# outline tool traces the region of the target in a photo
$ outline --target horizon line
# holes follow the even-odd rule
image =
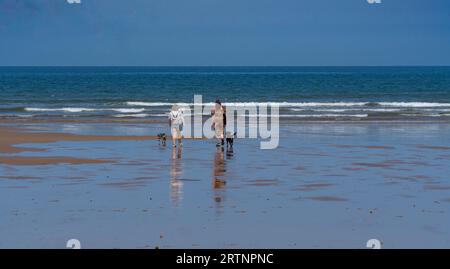
[[[450,63],[449,65],[0,65],[0,68],[11,67],[61,67],[65,68],[70,67],[140,67],[163,68],[169,68],[192,67],[220,67],[225,68],[248,67],[260,68],[271,67],[450,67]]]

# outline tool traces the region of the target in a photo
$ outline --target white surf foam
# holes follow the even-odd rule
[[[293,118],[297,117],[306,118],[311,117],[315,118],[320,117],[368,117],[368,114],[335,114],[329,113],[327,114],[280,114],[279,116],[282,118]],[[239,117],[248,117],[252,118],[261,117],[265,117],[269,118],[275,115],[270,115],[260,114],[262,115],[254,114],[246,114],[244,115],[236,115]],[[144,115],[152,117],[167,117],[167,114],[142,114],[140,115]],[[186,113],[185,118],[189,117],[202,115],[207,116],[209,116],[209,114],[199,114],[191,115],[187,114]],[[128,114],[124,115],[114,115],[121,117],[137,115],[135,114]]]
[[[353,112],[357,111],[370,112],[399,112],[403,110],[401,109],[391,109],[383,108],[375,109],[377,108],[371,109],[362,108],[358,109],[357,108],[339,109],[306,109],[294,108],[289,109],[292,111],[299,112],[306,112],[310,111],[317,112],[331,112],[336,113]]]
[[[74,113],[87,112],[108,111],[113,111],[123,113],[139,113],[145,111],[145,109],[143,108],[101,108],[103,109],[97,108],[99,109],[93,108],[80,108],[69,107],[65,108],[25,108],[25,111],[32,112],[65,112]]]
[[[95,111],[95,109],[85,108],[25,108],[25,111],[34,112],[55,112],[59,111],[64,112],[71,112],[73,113],[91,111]]]
[[[382,105],[381,106],[400,107],[412,107],[410,108],[418,107],[416,108],[427,107],[431,108],[434,107],[450,107],[450,103],[446,103],[428,102],[379,102],[378,104]]]
[[[123,113],[140,113],[145,111],[145,109],[141,108],[142,109],[126,108],[121,108],[117,109],[110,109],[113,111]]]
[[[133,117],[134,118],[141,118],[151,116],[148,114],[116,114],[118,115],[114,115],[114,117],[121,118]]]
[[[368,117],[368,114],[313,114],[309,115],[280,115],[281,118],[285,117],[286,118],[290,117],[307,118],[363,118]]]

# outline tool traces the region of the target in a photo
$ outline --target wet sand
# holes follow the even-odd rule
[[[79,135],[64,133],[38,132],[30,132],[25,129],[10,127],[0,127],[0,153],[40,152],[44,152],[48,150],[44,148],[21,147],[16,145],[22,144],[51,143],[65,141],[112,141],[135,140],[157,140],[157,136],[111,136],[89,135]],[[9,156],[7,157],[0,157],[0,164],[19,165],[36,165],[59,164],[90,164],[112,162],[108,160],[100,160],[81,158],[75,158],[60,156],[49,157],[37,156]]]
[[[106,163],[111,161],[106,160],[102,160],[84,159],[80,158],[60,157],[30,157],[16,156],[14,157],[0,157],[0,164],[17,165],[38,165],[61,164],[93,164]]]
[[[0,125],[0,214],[4,216],[0,226],[0,248],[64,248],[68,239],[77,237],[85,248],[232,248],[364,248],[368,239],[375,238],[381,240],[386,248],[450,247],[449,216],[450,187],[448,157],[450,124],[439,123],[377,124],[326,124],[282,125],[280,143],[276,150],[259,150],[259,141],[251,139],[236,139],[233,151],[216,149],[214,140],[185,140],[183,148],[161,147],[153,135],[165,130],[166,125],[150,124],[34,123],[23,126]]]
[[[157,136],[119,136],[97,135],[80,135],[64,133],[40,132],[31,132],[24,129],[13,127],[0,127],[0,153],[16,153],[24,151],[45,151],[45,149],[21,148],[13,145],[28,143],[26,144],[35,143],[49,143],[61,141],[111,141],[134,140],[156,140]]]

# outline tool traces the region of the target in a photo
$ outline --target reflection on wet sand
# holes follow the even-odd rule
[[[216,150],[214,158],[213,177],[214,200],[218,203],[222,202],[224,199],[224,188],[226,184],[226,163],[224,153],[224,148],[218,147]],[[226,159],[229,160],[233,157],[233,153],[232,149],[228,149],[226,153]]]
[[[171,178],[170,179],[170,195],[172,203],[176,206],[178,206],[183,197],[183,192],[182,188],[183,186],[183,182],[179,179],[181,178],[183,173],[182,160],[181,161],[182,155],[182,148],[180,147],[177,148],[173,147],[172,152],[172,158],[170,174]]]

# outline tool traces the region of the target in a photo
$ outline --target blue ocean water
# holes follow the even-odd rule
[[[428,118],[439,119],[450,117],[450,67],[0,67],[0,118],[29,117],[92,117],[155,118],[162,117],[172,103],[193,103],[194,94],[202,94],[204,103],[212,102],[218,98],[227,104],[268,103],[280,105],[281,117],[305,119],[406,119]]]

